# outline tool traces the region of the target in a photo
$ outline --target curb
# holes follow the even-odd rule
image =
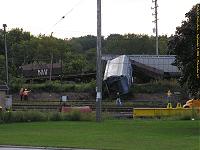
[[[27,146],[23,146],[9,145],[0,145],[0,149],[3,148],[14,148],[18,149],[16,148],[20,149],[19,148],[24,149],[28,149],[43,150],[95,150],[93,149],[88,149],[74,148],[63,148],[49,147],[39,147]]]

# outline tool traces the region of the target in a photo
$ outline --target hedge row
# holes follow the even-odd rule
[[[174,79],[172,80],[155,80],[145,84],[137,84],[133,86],[132,85],[131,91],[134,93],[165,93],[169,90],[173,91],[180,92],[183,90],[177,82],[178,81]]]
[[[46,81],[48,82],[37,84],[29,84],[15,83],[15,82],[11,84],[11,91],[14,92],[18,92],[21,87],[27,88],[36,91],[55,92],[90,92],[95,91],[96,84],[95,81],[92,81],[88,83],[62,83],[59,81],[51,81],[53,82]]]
[[[46,81],[45,83],[33,84],[26,84],[22,81],[18,79],[11,82],[10,87],[12,92],[18,92],[21,87],[27,88],[35,91],[54,92],[95,92],[96,85],[96,81],[94,80],[90,81],[92,82],[84,83],[72,83],[66,82],[68,83],[62,83],[59,81]],[[184,93],[186,93],[181,91],[185,89],[182,89],[178,84],[176,79],[172,79],[174,80],[154,80],[148,83],[144,84],[133,84],[133,86],[131,88],[130,93],[164,93],[168,91],[169,89],[172,91],[178,91]],[[104,87],[103,87],[103,88],[107,89]]]
[[[71,121],[90,121],[94,120],[94,114],[90,113],[82,113],[79,111],[72,111],[68,113],[52,112],[48,112],[30,111],[11,111],[9,112],[0,112],[0,123],[5,123],[22,122],[28,122],[45,121],[62,121],[66,120]]]

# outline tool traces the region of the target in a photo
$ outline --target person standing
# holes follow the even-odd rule
[[[19,93],[20,97],[21,102],[23,100],[23,96],[24,88],[21,88]]]
[[[28,100],[28,96],[30,91],[29,92],[26,88],[23,93],[24,99],[25,100],[29,101]]]
[[[118,93],[117,91],[117,95],[116,104],[117,106],[121,106],[122,104],[120,97],[119,91]]]

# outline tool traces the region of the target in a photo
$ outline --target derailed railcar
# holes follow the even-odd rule
[[[121,55],[111,60],[108,60],[106,66],[104,74],[104,80],[106,84],[108,91],[110,95],[115,95],[119,92],[121,94],[126,94],[129,92],[130,86],[131,86],[133,82],[132,77],[132,67],[131,62],[128,56],[124,55]]]

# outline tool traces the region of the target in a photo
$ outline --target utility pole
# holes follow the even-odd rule
[[[101,109],[102,93],[102,74],[101,57],[101,0],[97,0],[97,53],[96,70],[96,120],[97,122],[101,122]]]
[[[8,77],[8,61],[7,50],[7,46],[6,33],[6,29],[7,25],[5,24],[3,24],[4,32],[4,37],[5,51],[5,62],[6,76],[6,83],[8,87],[9,82]]]
[[[197,62],[196,69],[197,67],[196,73],[197,79],[200,79],[200,4],[197,4],[196,7],[196,15],[197,13],[196,22],[196,48]]]
[[[52,76],[53,64],[53,52],[51,52],[51,56],[50,69],[49,80],[51,81],[52,80]]]
[[[154,22],[155,24],[155,28],[153,28],[153,31],[156,35],[156,55],[158,55],[159,54],[158,49],[158,19],[157,14],[158,16],[157,7],[158,9],[157,0],[152,0],[152,4],[153,2],[155,6],[150,8],[153,9],[154,9],[155,12],[151,15],[155,16],[155,20],[151,22]]]
[[[53,64],[53,51],[51,49],[51,56],[50,65],[50,69],[49,80],[51,81],[52,80],[52,76]],[[51,32],[50,41],[51,41],[53,34],[53,32]]]

